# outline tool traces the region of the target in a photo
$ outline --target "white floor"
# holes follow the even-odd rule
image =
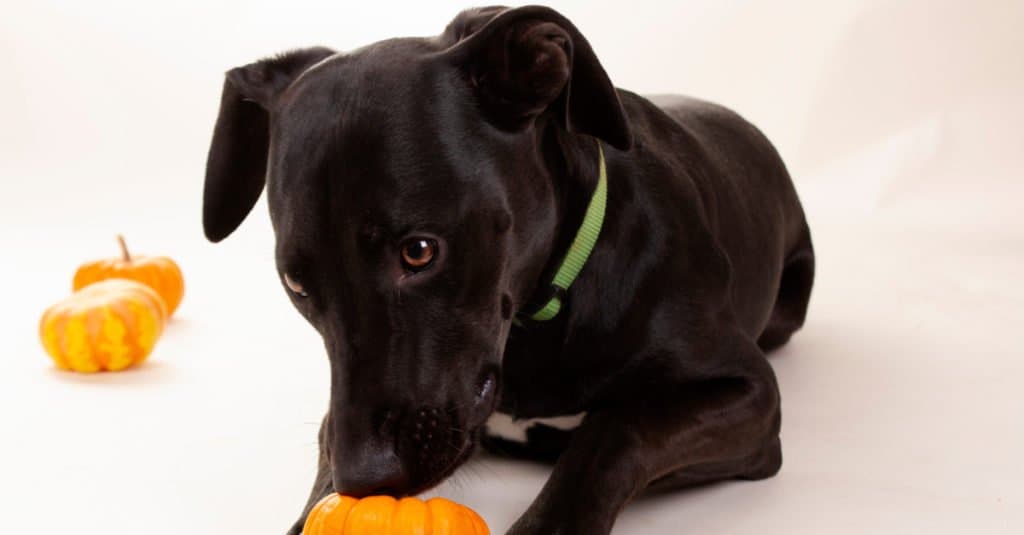
[[[621,86],[654,91],[684,91],[731,104],[763,127],[787,159],[807,207],[820,263],[808,325],[771,359],[783,387],[785,467],[775,479],[754,483],[730,483],[638,501],[623,512],[615,534],[678,533],[1023,533],[1024,522],[1024,354],[1019,345],[1024,309],[1024,104],[1020,4],[989,2],[984,7],[914,1],[897,4],[850,1],[819,9],[760,1],[726,9],[689,1],[692,34],[672,36],[692,49],[651,38],[641,44],[679,55],[681,78],[665,81],[652,65],[628,63],[620,52],[631,42],[609,29],[610,5],[570,3],[561,8],[584,28]],[[314,471],[316,429],[327,399],[326,359],[315,332],[294,313],[275,280],[266,208],[261,204],[238,233],[217,247],[201,240],[199,204],[203,160],[219,90],[216,71],[271,51],[245,48],[302,44],[250,36],[244,22],[271,20],[275,11],[258,6],[229,35],[249,40],[210,57],[156,20],[166,15],[170,26],[184,22],[215,51],[212,25],[186,11],[156,14],[106,6],[90,14],[73,5],[41,3],[0,24],[16,54],[0,93],[0,115],[14,119],[0,127],[0,340],[0,533],[152,534],[281,533],[301,509]],[[82,376],[54,371],[37,341],[36,321],[44,307],[64,295],[79,261],[114,253],[113,233],[123,231],[140,252],[170,253],[181,262],[188,282],[186,300],[146,366],[120,374]],[[546,477],[545,467],[489,458],[472,463],[435,492],[471,505],[500,533],[528,505]],[[74,55],[52,55],[52,40],[75,29]],[[625,36],[645,39],[654,14],[624,28]],[[390,33],[430,33],[437,26],[407,25]],[[106,14],[123,10],[136,20],[107,23]],[[741,46],[725,36],[742,34],[765,42]],[[167,51],[180,45],[183,59]]]

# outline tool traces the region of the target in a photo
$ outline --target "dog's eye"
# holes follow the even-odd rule
[[[414,272],[421,271],[430,266],[434,259],[437,253],[438,246],[435,240],[423,238],[414,238],[405,242],[401,248],[401,258],[403,266],[407,269]]]
[[[296,281],[289,275],[285,273],[283,278],[286,285],[294,294],[300,297],[307,297],[308,295],[302,284]]]

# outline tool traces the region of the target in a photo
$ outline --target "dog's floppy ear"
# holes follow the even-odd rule
[[[251,210],[264,187],[269,143],[269,112],[273,107],[277,96],[300,74],[314,64],[335,53],[327,48],[317,47],[290,52],[227,71],[223,88],[220,108],[208,156],[203,201],[203,220],[204,232],[209,241],[218,242],[233,232]]]
[[[552,9],[539,6],[529,6],[516,9],[486,8],[461,14],[450,24],[443,37],[448,43],[457,39],[447,53],[465,72],[485,113],[498,126],[507,129],[518,129],[528,125],[541,114],[550,111],[567,130],[595,136],[624,151],[632,145],[632,137],[625,113],[616,91],[587,40],[569,20]]]

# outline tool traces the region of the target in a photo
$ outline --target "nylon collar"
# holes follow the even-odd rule
[[[590,256],[602,229],[607,203],[607,177],[605,159],[600,142],[598,142],[599,168],[598,182],[588,205],[581,225],[571,245],[556,272],[542,301],[534,308],[525,312],[520,311],[520,318],[536,322],[548,321],[556,317],[560,311],[569,288],[576,279]]]

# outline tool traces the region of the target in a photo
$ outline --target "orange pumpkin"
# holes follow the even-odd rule
[[[90,285],[49,308],[44,313],[40,322],[40,337],[46,350],[59,368],[89,373],[107,370],[114,371],[123,369],[143,361],[150,353],[163,330],[166,314],[162,298],[146,285],[126,279],[111,279]]]
[[[172,315],[180,303],[184,293],[184,284],[182,272],[176,263],[168,257],[154,256],[150,257],[130,255],[123,237],[117,236],[121,251],[121,257],[99,260],[84,264],[78,268],[73,280],[73,290],[76,291],[92,283],[112,278],[120,278],[134,280],[144,284],[156,291],[165,301],[168,316]]]
[[[304,526],[303,535],[489,535],[489,531],[483,519],[471,509],[443,498],[435,498],[425,501],[415,498],[405,498],[397,500],[389,496],[375,496],[358,499],[334,493],[324,498],[312,509]]]

